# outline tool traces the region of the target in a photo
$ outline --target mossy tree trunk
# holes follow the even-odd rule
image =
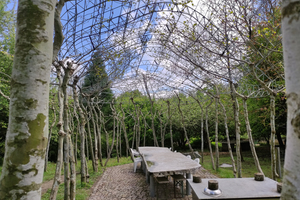
[[[300,158],[300,88],[300,55],[299,57],[300,49],[300,14],[299,10],[300,6],[300,1],[286,0],[282,2],[282,22],[283,44],[283,48],[285,72],[285,81],[288,112],[287,121],[287,143],[285,157],[284,169],[283,186],[281,195],[281,199],[299,199],[300,193],[299,187],[300,183],[300,172],[299,174],[300,164],[299,160]]]
[[[4,162],[0,179],[0,199],[26,199],[35,200],[41,198],[41,186],[43,178],[45,153],[48,140],[48,115],[49,93],[50,73],[53,50],[53,33],[55,5],[56,1],[52,0],[44,1],[30,0],[19,0],[18,5],[15,52],[11,80],[9,120],[8,129],[6,137]]]

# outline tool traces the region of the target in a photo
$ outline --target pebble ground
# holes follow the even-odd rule
[[[180,199],[185,200],[192,200],[192,195],[181,197],[180,188],[176,188],[176,199],[174,196],[174,189],[173,182],[171,178],[169,184],[164,184],[160,185],[158,192],[158,198],[154,197],[155,198],[150,197],[150,187],[146,180],[145,176],[141,169],[138,169],[136,173],[133,172],[133,163],[129,164],[112,167],[106,169],[101,177],[94,187],[91,195],[88,200],[155,200],[157,199],[176,200]],[[217,178],[216,176],[209,173],[208,171],[201,167],[193,174],[198,174],[202,178]]]

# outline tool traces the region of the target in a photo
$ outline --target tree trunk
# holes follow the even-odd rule
[[[201,136],[200,134],[201,140],[201,161],[202,165],[204,161],[204,137],[203,133],[204,123],[204,111],[202,106],[199,100],[193,96],[191,96],[198,104],[201,110]]]
[[[54,10],[56,1],[50,0],[46,2],[48,6],[44,6],[45,2],[39,1],[35,1],[19,0],[18,7],[16,31],[16,39],[14,60],[11,79],[9,118],[9,122],[6,137],[4,161],[0,181],[0,199],[40,199],[41,195],[41,186],[43,177],[46,147],[48,140],[48,109],[49,93],[50,73],[53,49],[52,41],[53,35]]]
[[[76,192],[76,171],[75,162],[74,153],[74,149],[71,138],[71,137],[70,133],[68,136],[69,140],[69,149],[70,147],[69,151],[70,163],[70,198],[71,200],[75,200]]]
[[[300,186],[300,175],[299,171],[300,167],[300,128],[299,124],[300,120],[300,58],[299,54],[300,52],[300,28],[299,11],[300,1],[289,1],[287,0],[282,2],[282,21],[283,43],[284,62],[285,70],[285,76],[286,92],[288,112],[287,121],[287,143],[286,148],[284,168],[283,187],[281,195],[281,199],[298,199],[300,195],[299,184]]]
[[[54,126],[56,122],[56,113],[54,105],[52,105],[52,108],[51,108],[53,112],[54,118],[52,123],[49,128],[49,132],[47,146],[46,150],[45,161],[44,172],[48,171],[47,170],[48,156],[50,144],[52,133],[52,129]]]
[[[248,98],[243,98],[244,111],[245,121],[247,131],[249,140],[249,143],[253,157],[254,161],[256,167],[258,172],[263,174],[263,172],[260,165],[259,160],[256,153],[255,147],[252,136],[252,131],[251,129],[249,120],[248,116],[247,101],[246,103],[247,99]]]
[[[151,98],[148,88],[147,84],[146,77],[147,76],[143,75],[143,79],[146,91],[147,94],[151,105],[151,116],[152,122],[151,127],[153,134],[154,146],[158,147],[159,146],[156,135],[155,131],[154,122],[153,108],[154,109],[153,103],[154,103],[152,99]]]
[[[210,100],[212,101],[207,105],[206,110],[206,118],[205,122],[206,120],[206,125],[207,139],[210,152],[211,159],[212,165],[213,170],[215,170],[215,166],[213,154],[212,150],[211,143],[209,135],[208,120],[208,108],[212,103],[214,101]]]
[[[125,140],[126,144],[126,157],[128,157],[129,149],[130,148],[129,145],[127,134],[124,120],[125,118],[125,113],[122,107],[122,103],[120,103],[120,108],[122,112],[123,116],[122,114],[122,119],[121,121],[124,133]]]
[[[99,171],[98,170],[98,144],[97,133],[97,129],[94,116],[95,116],[95,111],[93,107],[90,102],[88,102],[88,106],[90,111],[92,124],[93,125],[94,141],[94,151],[95,167],[95,172]]]
[[[115,124],[116,112],[114,107],[113,106],[111,102],[111,109],[113,112],[113,121],[114,119],[113,128],[113,134],[111,147],[108,149],[108,154],[107,159],[104,165],[105,166],[106,166],[108,161],[109,161],[110,157],[111,154],[114,146],[115,134],[115,129],[116,125]],[[107,134],[108,135],[107,131],[105,129],[105,131]],[[109,144],[108,141],[107,144]]]
[[[86,122],[85,118],[84,113],[81,108],[79,102],[78,94],[76,88],[76,86],[78,81],[79,80],[74,78],[73,87],[73,96],[75,107],[78,110],[80,119],[80,127],[78,130],[78,131],[80,135],[80,151],[81,169],[81,184],[85,183],[87,182],[86,177],[86,168],[85,163],[86,165],[85,147],[85,126]]]
[[[171,150],[174,151],[173,141],[172,128],[171,112],[170,107],[170,101],[167,101],[168,109],[168,114],[169,124],[170,134]]]
[[[118,147],[119,143],[119,121],[117,118],[117,127],[116,142],[116,147],[117,161],[119,164],[119,145]]]
[[[219,115],[218,111],[219,97],[215,97],[215,146],[216,150],[215,148],[216,156],[216,170],[218,170],[219,166],[219,154],[218,139],[218,115]]]
[[[189,147],[190,150],[193,156],[195,157],[193,149],[191,145],[190,146],[190,142],[186,131],[185,124],[185,122],[183,114],[181,110],[180,105],[181,100],[177,94],[176,93],[178,100],[178,109],[180,113],[181,117],[181,122],[184,130],[186,142],[188,143]]]
[[[98,132],[98,138],[97,136],[98,140],[99,147],[98,150],[98,159],[99,157],[101,167],[103,167],[102,152],[102,141],[101,134],[102,130],[101,115],[101,109],[100,109],[98,104],[95,104],[95,105],[98,110],[96,117],[97,119],[96,123]],[[98,100],[97,101],[98,103]]]
[[[96,165],[94,154],[93,145],[91,134],[90,125],[88,118],[89,118],[86,108],[81,104],[82,109],[84,110],[85,116],[87,123],[87,133],[88,143],[86,144],[87,148],[87,158],[89,161],[89,156],[88,151],[89,153],[88,149],[90,149],[90,152],[92,160],[93,171],[95,172],[97,170]],[[88,144],[89,142],[89,146],[88,148]]]
[[[236,177],[236,169],[235,162],[232,151],[231,146],[230,140],[228,127],[226,110],[222,102],[221,101],[219,102],[222,107],[224,116],[224,122],[226,135],[228,148],[229,153],[231,158],[233,168],[233,172],[235,179]]]
[[[278,177],[276,170],[276,157],[275,140],[276,133],[275,126],[275,101],[276,93],[271,93],[270,96],[270,118],[271,130],[270,143],[271,161],[272,179],[276,180],[276,177]]]
[[[62,81],[63,77],[61,75],[61,66],[59,65],[55,65],[57,72],[57,77],[59,82],[58,93],[59,114],[59,120],[57,126],[59,130],[58,135],[58,152],[57,156],[56,169],[53,183],[51,192],[50,197],[51,200],[55,200],[57,195],[58,189],[61,182],[61,173],[63,158],[63,144],[65,133],[63,129],[63,116],[64,104],[63,102],[64,96],[61,85],[62,85],[63,79]]]

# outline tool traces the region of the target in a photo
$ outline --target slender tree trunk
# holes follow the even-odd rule
[[[133,99],[133,97],[130,98],[130,99],[133,105],[134,105],[136,117],[134,117],[135,123],[136,127],[135,125],[136,139],[136,149],[138,149],[140,141],[140,121],[139,114],[139,110],[136,105],[136,104]]]
[[[99,104],[96,103],[95,105],[97,109],[98,112],[97,113],[96,118],[97,116],[96,124],[98,132],[98,146],[99,144],[98,152],[98,156],[100,163],[101,167],[103,167],[102,152],[102,134],[101,136],[102,131],[101,114],[101,109],[99,108]],[[97,101],[98,103],[98,98]]]
[[[52,129],[54,126],[56,122],[56,113],[54,105],[52,105],[52,108],[51,108],[53,112],[54,118],[52,123],[49,128],[49,132],[47,145],[45,159],[45,163],[44,172],[48,171],[47,170],[48,156],[50,144],[52,133]]]
[[[151,126],[153,134],[154,146],[158,147],[159,146],[156,135],[155,131],[154,120],[153,110],[154,108],[153,103],[154,103],[151,98],[148,88],[147,84],[146,77],[147,76],[143,75],[143,79],[146,91],[151,105],[151,116],[152,122]]]
[[[98,144],[97,133],[97,129],[94,116],[95,116],[95,111],[93,107],[89,101],[88,104],[91,116],[92,125],[93,125],[94,141],[94,153],[95,165],[95,169],[97,173],[98,170]]]
[[[211,99],[211,101],[206,107],[206,121],[205,119],[206,123],[206,127],[207,137],[209,149],[211,158],[212,166],[213,170],[217,169],[215,167],[215,166],[213,154],[212,150],[211,143],[209,135],[208,120],[208,109],[210,105],[211,105],[213,101]]]
[[[180,104],[181,100],[177,94],[176,93],[178,100],[178,109],[180,113],[181,117],[181,121],[184,131],[186,140],[189,146],[189,148],[193,156],[195,157],[193,149],[191,145],[190,144],[190,143],[187,133],[185,126],[185,122],[184,117],[182,111],[180,107]]]
[[[63,125],[65,134],[64,137],[64,150],[63,154],[64,160],[64,199],[66,200],[70,200],[70,159],[69,152],[70,148],[69,131],[69,125],[68,106],[68,102],[67,85],[69,81],[70,77],[70,70],[72,66],[72,64],[68,64],[68,68],[65,69],[64,72],[65,70],[64,80],[62,86],[62,90],[64,95],[64,99],[63,116],[63,121],[64,121]]]
[[[87,130],[88,142],[86,146],[87,146],[87,158],[89,161],[89,153],[88,149],[90,149],[91,158],[92,158],[93,171],[95,172],[97,169],[94,155],[93,144],[91,134],[90,125],[89,120],[85,120],[87,121],[87,128],[88,128]],[[82,104],[81,106],[83,109],[86,117],[84,118],[88,119],[89,118],[88,114],[86,110],[83,106]],[[89,143],[89,148],[88,146]]]
[[[271,130],[270,143],[271,161],[272,179],[276,180],[276,177],[278,177],[276,170],[276,156],[275,139],[276,134],[275,125],[275,101],[276,93],[271,93],[270,96],[270,118]]]
[[[63,160],[63,144],[65,133],[63,129],[63,116],[64,104],[63,102],[64,96],[61,85],[62,85],[63,79],[61,73],[61,66],[59,65],[55,65],[57,73],[57,77],[59,82],[58,93],[59,114],[59,120],[57,126],[59,131],[58,132],[58,152],[57,156],[56,169],[53,183],[51,192],[50,197],[51,200],[55,200],[57,195],[58,189],[61,182],[61,172]]]
[[[263,175],[263,172],[260,165],[259,160],[256,153],[255,147],[252,136],[252,131],[251,129],[249,120],[248,116],[247,101],[246,103],[247,99],[248,98],[243,98],[244,112],[246,128],[247,130],[249,141],[250,146],[254,161],[256,167],[258,172],[262,173]]]
[[[223,110],[224,118],[224,123],[226,136],[227,140],[228,150],[231,158],[233,169],[233,174],[236,179],[236,169],[235,162],[232,151],[231,146],[229,134],[228,125],[227,121],[228,121],[227,117],[226,110],[222,102],[221,101],[219,102]]]
[[[216,156],[216,170],[218,170],[219,166],[219,154],[218,139],[218,117],[219,113],[218,112],[219,96],[217,97],[215,97],[215,146],[216,150],[215,148]]]
[[[170,134],[171,146],[171,150],[174,151],[173,141],[172,128],[171,112],[170,107],[170,101],[166,101],[168,106],[168,114],[169,124]]]
[[[144,133],[143,142],[143,146],[146,146],[146,141],[147,127],[146,116],[143,117],[144,125]]]
[[[73,86],[73,96],[75,107],[78,110],[80,119],[80,127],[78,130],[78,131],[80,135],[80,142],[81,140],[80,149],[81,168],[81,184],[85,183],[87,182],[86,177],[86,173],[85,169],[86,169],[85,163],[86,165],[85,147],[85,126],[86,122],[85,118],[84,113],[81,108],[79,102],[78,94],[76,88],[76,86],[78,81],[79,80],[74,78]],[[78,119],[78,116],[77,117]]]
[[[201,139],[201,162],[203,165],[204,159],[204,137],[203,133],[204,125],[204,111],[202,106],[199,100],[196,98],[192,96],[192,98],[194,98],[198,104],[201,110],[201,137],[200,135]]]
[[[71,138],[71,135],[68,135],[69,141],[69,149],[70,147],[69,151],[70,163],[70,198],[71,200],[75,200],[76,192],[76,170],[74,154],[74,149]]]
[[[16,39],[14,60],[11,79],[9,121],[6,137],[4,162],[0,179],[0,199],[40,199],[41,193],[41,187],[44,171],[45,155],[48,138],[48,113],[49,91],[50,75],[53,46],[52,42],[53,34],[54,10],[56,1],[50,0],[47,3],[48,6],[44,6],[45,2],[41,1],[35,1],[19,0],[18,7],[16,30]]]
[[[299,124],[300,120],[300,58],[299,54],[300,52],[300,24],[299,11],[300,1],[283,0],[282,5],[282,21],[283,43],[284,62],[285,70],[285,76],[286,92],[288,113],[287,118],[287,141],[285,157],[284,169],[283,186],[281,195],[281,199],[286,200],[295,199],[299,199],[300,193],[299,187],[300,183],[300,134],[300,128]]]
[[[111,109],[113,112],[113,117],[114,121],[113,128],[113,134],[111,147],[109,148],[108,153],[107,159],[104,166],[106,166],[108,161],[110,158],[110,156],[112,152],[114,146],[115,134],[115,126],[116,128],[115,123],[115,119],[116,113],[115,109],[111,103]],[[106,129],[105,132],[107,132]]]
[[[128,157],[129,149],[130,148],[129,145],[127,134],[124,120],[125,118],[125,113],[122,107],[122,105],[120,102],[120,108],[122,112],[123,116],[122,114],[122,120],[121,120],[124,133],[125,140],[126,144],[126,157]]]
[[[119,122],[117,119],[117,127],[116,142],[116,147],[117,161],[119,164],[119,151],[118,147],[119,143],[118,145],[119,141]]]

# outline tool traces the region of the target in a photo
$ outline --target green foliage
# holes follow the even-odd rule
[[[8,0],[0,1],[0,90],[5,96],[10,97],[10,77],[12,68],[13,60],[14,49],[15,37],[15,15],[13,10],[7,10],[7,6],[9,2]],[[9,112],[9,100],[0,94],[0,164],[2,164],[2,159],[4,156],[4,145],[5,137],[7,129]]]
[[[265,140],[268,142],[271,133],[270,124],[270,98],[266,97],[267,98],[261,98],[249,99],[248,101],[248,105],[249,119],[251,124],[252,132],[254,139],[259,140]],[[284,95],[284,93],[280,93],[276,96],[275,103],[276,106],[275,111],[275,121],[276,131],[278,134],[283,136],[286,135],[287,108],[286,103],[286,99]]]

